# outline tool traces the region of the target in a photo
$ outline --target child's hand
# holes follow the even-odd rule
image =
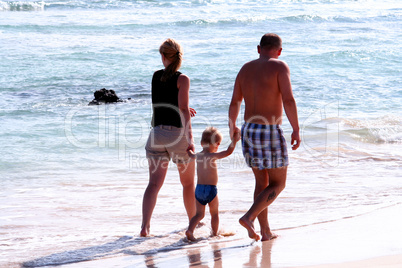
[[[193,148],[190,147],[186,150],[188,155],[192,158],[196,157],[195,156],[194,148]]]
[[[192,151],[194,152],[195,148],[193,142],[189,143],[189,144],[186,150],[187,152],[191,150]]]

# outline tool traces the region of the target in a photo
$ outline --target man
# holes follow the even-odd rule
[[[256,182],[254,194],[254,203],[244,216],[239,219],[240,224],[246,228],[250,238],[263,241],[273,239],[277,236],[271,232],[268,222],[268,207],[285,187],[288,162],[286,143],[281,129],[283,108],[293,129],[291,137],[292,150],[296,150],[300,144],[299,128],[296,103],[292,92],[289,67],[286,63],[278,59],[282,51],[282,40],[278,35],[270,33],[263,36],[258,47],[259,58],[245,64],[238,73],[229,110],[229,125],[231,137],[241,131],[243,152],[247,163],[252,169]],[[236,120],[240,112],[240,108],[243,98],[245,102],[244,124],[241,130],[236,126]],[[254,229],[254,221],[257,216],[261,229],[261,238]]]

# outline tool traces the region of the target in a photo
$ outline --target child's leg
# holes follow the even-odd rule
[[[189,240],[194,241],[196,240],[193,235],[194,230],[199,222],[204,218],[205,212],[205,206],[200,203],[197,200],[196,202],[196,214],[190,221],[188,229],[186,232],[186,236],[188,239]]]
[[[219,203],[218,196],[216,196],[209,204],[209,208],[211,216],[211,223],[213,237],[218,235],[219,223]]]

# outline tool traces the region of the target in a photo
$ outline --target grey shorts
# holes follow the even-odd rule
[[[149,159],[157,159],[170,161],[171,158],[175,164],[182,163],[188,163],[191,159],[186,151],[189,145],[184,132],[184,128],[179,128],[172,126],[167,126],[161,125],[153,128],[150,133],[148,139],[147,143],[145,147],[146,153],[146,157]]]

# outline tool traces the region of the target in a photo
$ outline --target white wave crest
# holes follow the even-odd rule
[[[343,120],[343,123],[351,128],[350,132],[360,139],[368,142],[381,143],[402,143],[402,118],[397,115],[388,115],[376,119],[360,120]]]
[[[30,2],[20,1],[0,1],[0,11],[43,11],[45,6],[45,2],[43,1]]]

